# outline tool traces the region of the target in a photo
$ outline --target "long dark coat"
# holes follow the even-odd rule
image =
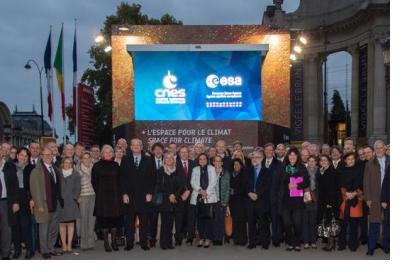
[[[381,193],[382,185],[381,179],[380,166],[378,161],[376,157],[375,158],[367,162],[365,167],[363,183],[365,200],[368,201],[372,201],[371,206],[369,210],[369,223],[381,223],[382,219],[382,213],[380,199],[381,201]],[[386,156],[385,168],[387,169],[389,166],[389,158]]]
[[[120,190],[120,168],[116,162],[112,161],[101,160],[93,165],[91,176],[92,176],[92,185],[96,194],[96,198],[94,210],[94,216],[103,217],[117,217],[123,214],[121,191]]]

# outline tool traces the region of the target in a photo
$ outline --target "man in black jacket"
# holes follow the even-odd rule
[[[175,237],[176,245],[180,246],[184,237],[188,231],[188,212],[189,200],[192,189],[190,183],[191,179],[192,171],[194,167],[194,161],[189,159],[189,148],[185,145],[180,147],[179,152],[179,157],[177,158],[176,165],[178,176],[183,179],[184,186],[182,189],[182,193],[180,193],[181,200],[178,204],[175,211]]]
[[[263,155],[262,151],[254,151],[252,154],[252,167],[246,169],[246,186],[248,197],[248,229],[249,243],[248,248],[251,249],[255,248],[258,242],[257,227],[259,231],[259,240],[263,249],[268,249],[270,241],[269,216],[269,202],[270,180],[270,176],[267,168],[262,165]]]
[[[143,145],[141,140],[136,138],[131,140],[131,148],[132,154],[124,157],[121,163],[120,171],[123,202],[126,206],[126,211],[125,224],[127,243],[125,250],[128,251],[132,249],[134,245],[135,225],[135,220],[138,215],[139,221],[140,247],[144,250],[150,250],[147,243],[148,235],[148,217],[152,207],[150,205],[154,188],[156,171],[154,161],[150,158],[141,153]]]
[[[274,157],[274,145],[271,143],[266,143],[264,147],[265,159],[261,162],[264,167],[268,169],[269,181],[269,189],[270,209],[271,229],[272,243],[275,247],[279,247],[283,237],[283,229],[280,214],[278,210],[278,197],[280,189],[280,179],[282,168],[282,162],[278,160]]]

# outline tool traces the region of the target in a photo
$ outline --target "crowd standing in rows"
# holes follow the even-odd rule
[[[145,149],[141,140],[135,138],[128,141],[119,138],[114,148],[108,145],[87,147],[80,143],[64,145],[60,154],[58,144],[50,142],[42,147],[35,141],[26,147],[17,148],[2,142],[0,150],[0,245],[2,259],[19,259],[25,248],[25,259],[31,259],[38,250],[44,259],[67,253],[79,254],[74,247],[78,246],[83,250],[93,250],[98,236],[103,239],[105,252],[118,251],[121,246],[128,252],[138,243],[142,250],[149,250],[158,246],[165,251],[183,245],[207,248],[228,243],[253,249],[259,246],[264,250],[284,244],[289,252],[318,248],[320,239],[324,251],[348,249],[355,252],[360,245],[367,245],[367,255],[371,256],[379,246],[387,254],[390,250],[390,181],[389,146],[379,139],[373,146],[356,147],[352,138],[345,139],[343,147],[302,143],[301,148],[280,144],[268,143],[245,156],[241,142],[236,141],[228,148],[224,140],[220,140],[206,150],[203,144],[198,143],[191,147],[183,145],[155,143]]]

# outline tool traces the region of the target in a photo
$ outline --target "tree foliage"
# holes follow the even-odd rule
[[[107,16],[101,31],[101,35],[105,38],[105,42],[91,46],[88,52],[90,56],[92,67],[86,69],[81,79],[82,82],[94,88],[96,102],[95,106],[96,130],[96,135],[98,144],[112,144],[112,75],[111,52],[105,52],[104,49],[110,43],[111,33],[111,26],[124,24],[129,25],[182,25],[182,22],[175,19],[172,15],[166,14],[159,19],[151,18],[147,15],[142,13],[140,4],[130,4],[123,2],[117,6],[117,10],[115,14]]]

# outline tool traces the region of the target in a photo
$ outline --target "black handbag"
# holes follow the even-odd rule
[[[206,220],[215,218],[215,209],[216,203],[204,203],[208,200],[205,199],[205,200],[201,197],[198,196],[197,201],[198,218],[201,219]]]

